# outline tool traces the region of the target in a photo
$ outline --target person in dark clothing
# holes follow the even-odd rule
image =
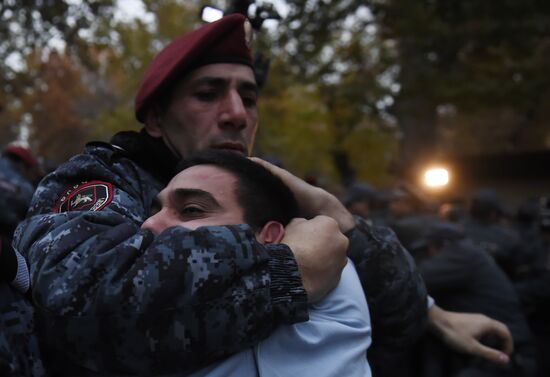
[[[472,195],[469,211],[469,216],[464,223],[465,231],[468,237],[481,249],[493,257],[499,266],[506,272],[508,276],[513,277],[515,268],[515,264],[522,251],[519,234],[512,228],[502,224],[503,210],[502,205],[498,196],[494,190],[490,189],[480,189]]]
[[[178,159],[198,150],[223,149],[246,155],[251,153],[258,122],[257,105],[258,94],[247,37],[247,25],[242,15],[231,15],[173,40],[153,61],[144,76],[135,103],[136,118],[145,125],[141,132],[121,132],[108,143],[89,143],[84,151],[47,176],[41,183],[33,199],[27,220],[18,227],[13,245],[28,258],[32,280],[32,296],[37,305],[37,315],[50,352],[64,356],[64,361],[86,375],[149,375],[188,372],[242,350],[267,337],[281,323],[290,324],[308,320],[307,304],[322,299],[336,284],[346,259],[346,248],[320,215],[332,216],[349,242],[347,254],[354,261],[372,313],[374,343],[398,346],[418,338],[426,318],[426,290],[412,260],[390,230],[370,227],[363,219],[355,219],[332,194],[309,185],[286,172],[279,172],[299,200],[302,215],[312,219],[286,229],[285,243],[260,246],[244,227],[239,225],[191,230],[174,226],[157,235],[140,228],[156,195],[171,179]],[[443,315],[429,318],[460,344],[475,340],[478,333],[460,331]],[[495,331],[507,338],[499,323],[482,319],[483,331]],[[505,354],[478,346],[471,350],[499,360]]]
[[[540,201],[535,198],[531,198],[522,202],[518,208],[515,218],[515,228],[518,232],[521,242],[521,252],[515,257],[513,275],[512,277],[514,281],[521,280],[533,275],[533,271],[540,269],[540,267],[545,265],[547,253],[546,248],[546,243],[543,236],[544,228],[541,224],[541,208]]]
[[[415,249],[424,246],[426,258],[419,261],[418,266],[430,293],[443,309],[464,312],[478,312],[499,320],[506,324],[512,333],[514,340],[514,352],[511,365],[504,367],[474,358],[449,354],[437,361],[446,360],[450,363],[440,367],[443,372],[440,376],[534,376],[535,370],[534,346],[529,328],[518,298],[513,286],[509,279],[487,254],[466,238],[461,227],[453,223],[441,222],[430,226],[424,238],[415,244]],[[495,339],[486,338],[486,342],[494,342]]]
[[[18,223],[24,219],[34,191],[34,186],[33,179],[38,171],[39,163],[29,150],[19,146],[11,145],[5,148],[0,159],[0,231],[2,236],[10,238]]]
[[[550,352],[550,325],[548,319],[550,315],[550,198],[542,197],[534,203],[530,200],[528,208],[522,207],[522,211],[518,213],[525,223],[527,219],[531,220],[535,219],[535,224],[529,221],[529,228],[525,224],[523,228],[527,228],[524,232],[532,236],[528,244],[537,246],[531,260],[527,260],[528,263],[522,264],[522,273],[517,275],[514,284],[530,326],[532,330],[536,345],[539,370],[537,377],[545,377],[550,375],[550,360],[548,356]],[[531,205],[536,204],[534,209]]]
[[[424,199],[412,191],[406,186],[397,187],[390,191],[388,196],[389,204],[389,215],[387,219],[386,225],[392,229],[396,234],[401,243],[409,250],[411,250],[411,245],[423,231],[436,217],[435,215],[426,211],[427,204]]]
[[[10,145],[4,149],[0,161],[0,330],[0,376],[31,376],[40,377],[46,374],[42,363],[40,351],[34,329],[35,323],[33,317],[34,309],[24,294],[29,287],[28,270],[23,257],[12,248],[11,243],[13,232],[20,221],[24,220],[34,189],[34,182],[40,170],[40,165],[29,149],[20,146]]]
[[[375,188],[368,184],[363,182],[354,182],[348,186],[346,192],[342,200],[348,211],[353,214],[369,220],[373,217],[374,204],[378,196]]]

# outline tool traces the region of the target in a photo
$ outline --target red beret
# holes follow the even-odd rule
[[[252,67],[252,61],[250,49],[246,41],[244,25],[246,18],[240,14],[231,14],[215,22],[207,24],[195,30],[181,36],[171,42],[153,59],[143,77],[135,99],[135,111],[136,117],[140,122],[144,122],[148,106],[153,102],[154,98],[184,73],[207,64],[222,63],[235,63],[248,65]]]
[[[29,149],[19,146],[14,145],[10,145],[4,149],[4,155],[12,155],[17,157],[23,161],[28,167],[35,167],[39,165],[38,160],[34,157],[32,153]]]

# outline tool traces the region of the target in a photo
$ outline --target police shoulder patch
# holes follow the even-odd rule
[[[99,181],[90,181],[72,186],[66,189],[53,210],[57,213],[72,211],[99,211],[109,204],[112,200],[113,194],[112,184],[107,182]]]

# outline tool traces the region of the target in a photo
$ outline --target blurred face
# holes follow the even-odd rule
[[[154,233],[158,234],[170,227],[179,225],[191,229],[195,229],[200,226],[217,225],[231,225],[245,223],[242,209],[237,200],[235,193],[237,179],[233,174],[213,165],[197,165],[184,170],[173,178],[165,189],[158,194],[157,201],[153,206],[153,215],[144,222],[141,228],[150,230]]]
[[[193,152],[212,148],[230,150],[247,156],[251,153],[258,124],[257,102],[258,90],[253,72],[250,67],[239,64],[212,64],[200,67],[182,78],[176,86],[167,109],[164,113],[157,117],[149,115],[147,121],[146,129],[153,137],[162,137],[166,144],[176,156],[184,157]]]
[[[389,202],[389,208],[392,215],[397,217],[402,216],[408,215],[414,213],[415,209],[414,205],[407,199],[397,198],[394,199]]]
[[[366,200],[360,200],[354,202],[347,206],[347,208],[352,214],[357,215],[358,215],[364,218],[368,218],[370,215],[370,206],[368,201]]]

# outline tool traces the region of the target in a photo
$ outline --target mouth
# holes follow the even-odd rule
[[[224,142],[212,146],[213,149],[224,150],[239,153],[246,156],[247,154],[246,147],[245,149],[244,145],[238,142]]]

